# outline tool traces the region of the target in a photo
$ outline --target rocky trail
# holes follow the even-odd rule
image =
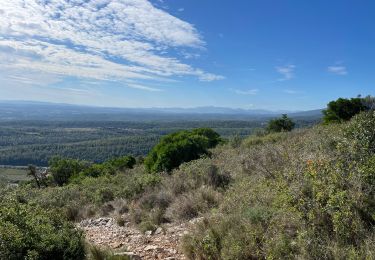
[[[180,241],[183,235],[187,234],[190,227],[201,219],[194,219],[188,222],[180,224],[165,224],[162,229],[160,226],[155,232],[148,231],[143,233],[131,225],[128,217],[124,216],[125,222],[124,226],[118,226],[114,218],[109,218],[87,219],[80,222],[79,226],[85,231],[86,239],[91,243],[98,246],[108,248],[114,250],[119,255],[128,255],[133,260],[144,259],[149,260],[154,259],[177,260],[182,259],[186,259],[182,253],[180,247]]]

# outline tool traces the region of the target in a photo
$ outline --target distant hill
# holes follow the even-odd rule
[[[276,111],[244,109],[239,109],[220,107],[214,107],[210,106],[206,107],[184,108],[124,108],[102,107],[86,106],[66,104],[28,101],[0,101],[0,120],[4,121],[15,120],[89,120],[113,121],[122,120],[141,121],[160,120],[253,120],[265,119],[278,116],[283,113],[287,113],[292,117],[296,117],[321,118],[321,110],[301,111],[296,112],[290,111]]]

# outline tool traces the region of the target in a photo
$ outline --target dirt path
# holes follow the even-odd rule
[[[132,259],[158,259],[173,260],[186,259],[182,253],[179,244],[182,236],[188,233],[189,227],[198,221],[200,219],[196,219],[186,223],[180,224],[166,224],[163,228],[159,228],[154,232],[149,231],[144,234],[139,231],[131,225],[129,221],[126,221],[123,227],[118,226],[113,218],[100,218],[96,219],[90,219],[82,221],[79,225],[85,232],[88,241],[96,245],[110,248],[132,257]],[[125,215],[124,220],[129,219]]]

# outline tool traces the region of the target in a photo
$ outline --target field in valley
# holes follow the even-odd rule
[[[27,170],[22,168],[1,168],[0,166],[0,183],[18,183],[18,182],[30,179],[31,178],[27,176]]]

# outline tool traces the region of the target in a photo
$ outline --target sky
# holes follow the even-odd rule
[[[78,0],[1,0],[0,11],[0,100],[26,100],[115,107],[187,107],[212,106],[251,109],[286,110],[306,110],[322,108],[331,100],[341,97],[375,94],[375,0],[316,0],[312,1],[290,0]]]

